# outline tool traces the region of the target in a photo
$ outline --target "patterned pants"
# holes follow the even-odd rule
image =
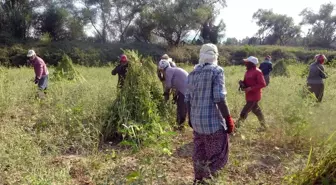
[[[213,175],[215,175],[217,171],[222,169],[226,164],[228,160],[229,146],[229,137],[227,133],[222,129],[210,135],[205,135],[194,132],[194,145],[193,162],[195,177],[195,181],[201,181],[205,179],[205,178],[209,178]]]

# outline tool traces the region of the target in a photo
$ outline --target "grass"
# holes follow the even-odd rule
[[[74,82],[64,81],[50,82],[47,99],[40,101],[35,98],[36,88],[32,81],[34,76],[33,69],[28,68],[0,69],[0,184],[31,184],[35,185],[64,184],[97,184],[101,185],[110,184],[191,184],[193,177],[192,156],[192,133],[190,129],[167,136],[164,145],[160,142],[156,145],[146,145],[136,151],[128,147],[112,143],[99,143],[99,131],[108,113],[108,108],[115,98],[117,77],[111,75],[111,68],[91,68],[75,67],[87,82]],[[320,145],[336,130],[333,117],[336,113],[336,76],[332,76],[326,80],[325,98],[322,104],[316,104],[311,96],[303,97],[303,89],[306,80],[300,76],[306,66],[300,65],[292,65],[288,67],[290,77],[272,77],[270,86],[263,91],[262,107],[270,128],[266,133],[259,133],[254,130],[259,126],[255,116],[250,114],[247,121],[243,125],[239,135],[230,138],[230,156],[229,163],[218,178],[212,180],[210,184],[288,184],[287,180],[292,174],[305,168],[309,155],[312,161],[316,160],[325,146]],[[226,84],[228,92],[229,108],[234,118],[238,118],[240,111],[244,104],[244,94],[238,92],[238,81],[243,77],[245,69],[239,65],[234,67],[225,67]],[[334,74],[336,70],[328,68],[329,74]],[[184,66],[189,72],[193,67]],[[50,69],[51,74],[55,69]]]

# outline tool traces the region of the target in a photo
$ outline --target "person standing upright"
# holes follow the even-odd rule
[[[266,86],[268,86],[270,82],[270,74],[273,69],[271,60],[271,56],[269,54],[267,57],[266,55],[264,62],[261,63],[259,67],[259,68],[262,72],[263,73],[266,84]]]
[[[251,56],[246,59],[244,59],[245,65],[247,70],[243,81],[240,81],[240,84],[244,84],[244,88],[243,89],[245,92],[246,103],[241,112],[239,120],[237,122],[237,128],[240,127],[241,123],[246,119],[250,111],[252,111],[257,117],[261,125],[260,131],[265,130],[266,126],[264,116],[260,107],[258,104],[261,99],[262,95],[262,88],[266,87],[266,83],[262,73],[260,69],[257,68],[258,60],[255,56]]]
[[[119,66],[118,64],[112,71],[112,75],[114,75],[118,74],[118,87],[121,88],[123,87],[125,78],[126,78],[127,69],[129,64],[128,65],[128,60],[126,55],[122,54],[124,55],[121,55],[120,60]]]
[[[318,102],[321,102],[323,98],[324,94],[324,84],[323,79],[326,79],[327,77],[323,64],[328,59],[324,56],[326,55],[319,54],[315,56],[315,62],[311,64],[309,68],[309,72],[307,80],[307,85],[310,92],[314,94]]]
[[[194,142],[193,162],[194,170],[194,184],[216,175],[218,171],[222,169],[227,164],[229,152],[229,135],[234,129],[234,122],[230,115],[229,109],[227,105],[226,96],[227,94],[225,86],[224,71],[218,64],[218,50],[216,45],[212,44],[204,44],[200,50],[199,63],[192,72],[188,75],[188,87],[185,101],[187,104],[189,116],[189,125],[193,128]]]

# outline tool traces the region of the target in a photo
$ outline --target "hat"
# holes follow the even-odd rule
[[[265,58],[265,59],[270,60],[272,57],[269,55],[268,54]]]
[[[168,60],[164,59],[163,59],[161,60],[160,61],[158,66],[159,68],[160,69],[162,70],[165,69],[170,66],[170,62]]]
[[[165,54],[161,56],[161,59],[169,59],[170,57],[169,58],[168,54]]]
[[[258,60],[259,59],[253,56],[251,56],[246,59],[243,59],[245,63],[246,62],[250,62],[256,65],[259,63]]]
[[[35,52],[34,50],[29,50],[27,56],[27,57],[31,57],[37,54]]]

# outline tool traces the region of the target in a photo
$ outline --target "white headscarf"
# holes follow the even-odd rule
[[[209,43],[208,44],[204,44],[200,50],[199,61],[199,65],[204,65],[202,64],[208,63],[216,65],[218,65],[218,50],[216,45]]]

